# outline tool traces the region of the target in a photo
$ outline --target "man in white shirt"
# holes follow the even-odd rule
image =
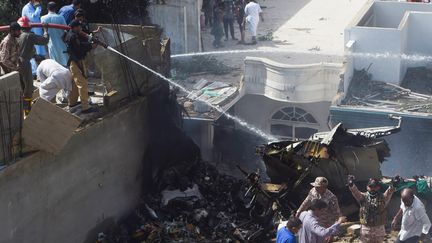
[[[402,216],[401,230],[398,235],[397,243],[416,243],[425,238],[428,233],[431,226],[431,223],[429,219],[424,206],[422,202],[414,194],[414,190],[407,188],[402,191],[401,196],[401,205],[399,210],[392,222],[392,227],[395,228],[395,227],[401,216]]]
[[[260,17],[263,22],[264,22],[263,13],[262,15],[262,10],[259,4],[254,1],[256,0],[248,0],[248,4],[245,7],[245,19],[244,21],[248,29],[252,36],[252,44],[257,44],[256,39],[258,24],[260,20]]]
[[[58,92],[61,90],[65,91],[68,95],[72,89],[72,76],[70,71],[55,61],[51,59],[46,59],[40,63],[37,69],[37,77],[41,83],[39,89],[40,97],[46,100],[51,102],[55,101],[55,98]]]

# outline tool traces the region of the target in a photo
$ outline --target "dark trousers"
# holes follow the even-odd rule
[[[416,236],[409,238],[403,241],[400,240],[399,237],[397,238],[396,243],[418,243],[420,238],[419,236]]]
[[[230,28],[230,32],[232,39],[235,39],[234,32],[234,20],[232,19],[225,19],[223,20],[224,26],[225,36],[227,40],[228,38],[228,27]]]
[[[205,25],[208,26],[212,27],[213,25],[213,16],[212,11],[206,11],[205,14]]]
[[[32,67],[30,61],[31,60],[23,60],[20,66],[20,77],[21,85],[23,90],[23,94],[24,98],[29,99],[33,97],[34,86],[33,81]]]

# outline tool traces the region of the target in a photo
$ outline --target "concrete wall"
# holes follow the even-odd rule
[[[432,13],[418,12],[412,12],[409,16],[408,22],[406,27],[408,32],[407,35],[408,39],[407,44],[405,51],[406,54],[419,54],[423,55],[428,56],[432,55],[432,44],[428,41],[432,39],[432,32],[430,24],[432,20]]]
[[[176,54],[201,51],[201,36],[200,15],[202,4],[202,0],[166,0],[166,4],[154,4],[149,7],[149,13],[152,23],[160,26],[164,31],[163,36],[171,38],[171,50],[172,54]]]
[[[186,134],[191,137],[195,144],[199,146],[201,153],[202,158],[207,161],[213,161],[213,147],[214,133],[213,120],[188,119],[184,119],[183,129]]]
[[[94,62],[99,69],[102,75],[102,79],[106,86],[108,92],[115,90],[117,92],[110,102],[114,102],[137,94],[138,92],[145,93],[159,84],[159,81],[145,69],[137,65],[115,53],[101,47],[99,47],[92,52]],[[119,27],[121,33],[118,34],[113,30],[111,25],[102,24],[103,31],[99,36],[101,40],[133,59],[143,64],[152,69],[163,73],[162,66],[166,64],[170,60],[165,60],[161,52],[162,48],[161,43],[161,30],[153,26],[121,25]]]
[[[346,52],[348,64],[346,73],[352,74],[353,69],[366,69],[371,65],[369,71],[375,80],[383,81],[398,84],[402,81],[408,67],[424,66],[425,62],[403,58],[401,56],[414,54],[425,55],[431,55],[432,51],[428,41],[432,36],[432,31],[429,24],[432,20],[432,4],[397,2],[377,1],[372,4],[368,3],[365,7],[359,14],[345,30],[345,44],[354,43]],[[345,75],[345,84],[348,85],[352,75]]]
[[[391,28],[398,28],[401,20],[407,11],[421,11],[430,12],[432,11],[432,7],[430,4],[416,3],[401,2],[391,1],[376,1],[371,4],[366,5],[371,6],[361,15],[365,16],[355,25],[360,26],[370,27]]]
[[[23,122],[22,108],[22,92],[20,82],[20,77],[17,71],[7,74],[0,77],[0,166],[14,162],[19,157],[21,140],[20,133]]]
[[[361,69],[366,69],[370,66],[369,71],[372,75],[373,79],[390,82],[397,83],[399,82],[400,72],[401,58],[396,56],[390,56],[392,55],[401,53],[401,33],[397,29],[377,28],[355,27],[345,32],[346,43],[350,40],[355,40],[354,47],[350,53],[346,53],[347,56],[353,55],[353,68],[360,70]]]
[[[132,103],[120,111],[107,115],[101,120],[76,133],[57,157],[43,152],[38,152],[0,171],[0,194],[3,195],[0,200],[0,242],[26,243],[30,242],[39,243],[64,242],[68,243],[85,242],[90,230],[102,223],[116,220],[135,207],[138,202],[142,186],[143,157],[148,142],[147,107],[145,100],[140,100]],[[94,242],[95,238],[91,238],[90,242]],[[95,231],[90,236],[95,237]]]

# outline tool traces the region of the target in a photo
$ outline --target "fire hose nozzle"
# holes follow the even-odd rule
[[[104,43],[105,42],[100,41],[100,39],[94,36],[93,38],[92,36],[91,42],[101,46],[105,48],[106,49],[108,48],[108,44]]]

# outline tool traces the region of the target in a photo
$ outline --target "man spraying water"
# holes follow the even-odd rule
[[[69,59],[68,63],[74,82],[72,86],[72,91],[69,97],[69,107],[73,108],[78,105],[78,95],[81,101],[81,105],[82,113],[86,114],[87,113],[95,112],[97,110],[89,105],[88,84],[86,69],[86,65],[84,61],[88,53],[93,49],[97,47],[97,43],[93,43],[85,36],[81,35],[82,29],[81,23],[77,20],[73,20],[69,25],[71,29],[66,35],[64,40],[67,45],[67,51],[69,55]]]

